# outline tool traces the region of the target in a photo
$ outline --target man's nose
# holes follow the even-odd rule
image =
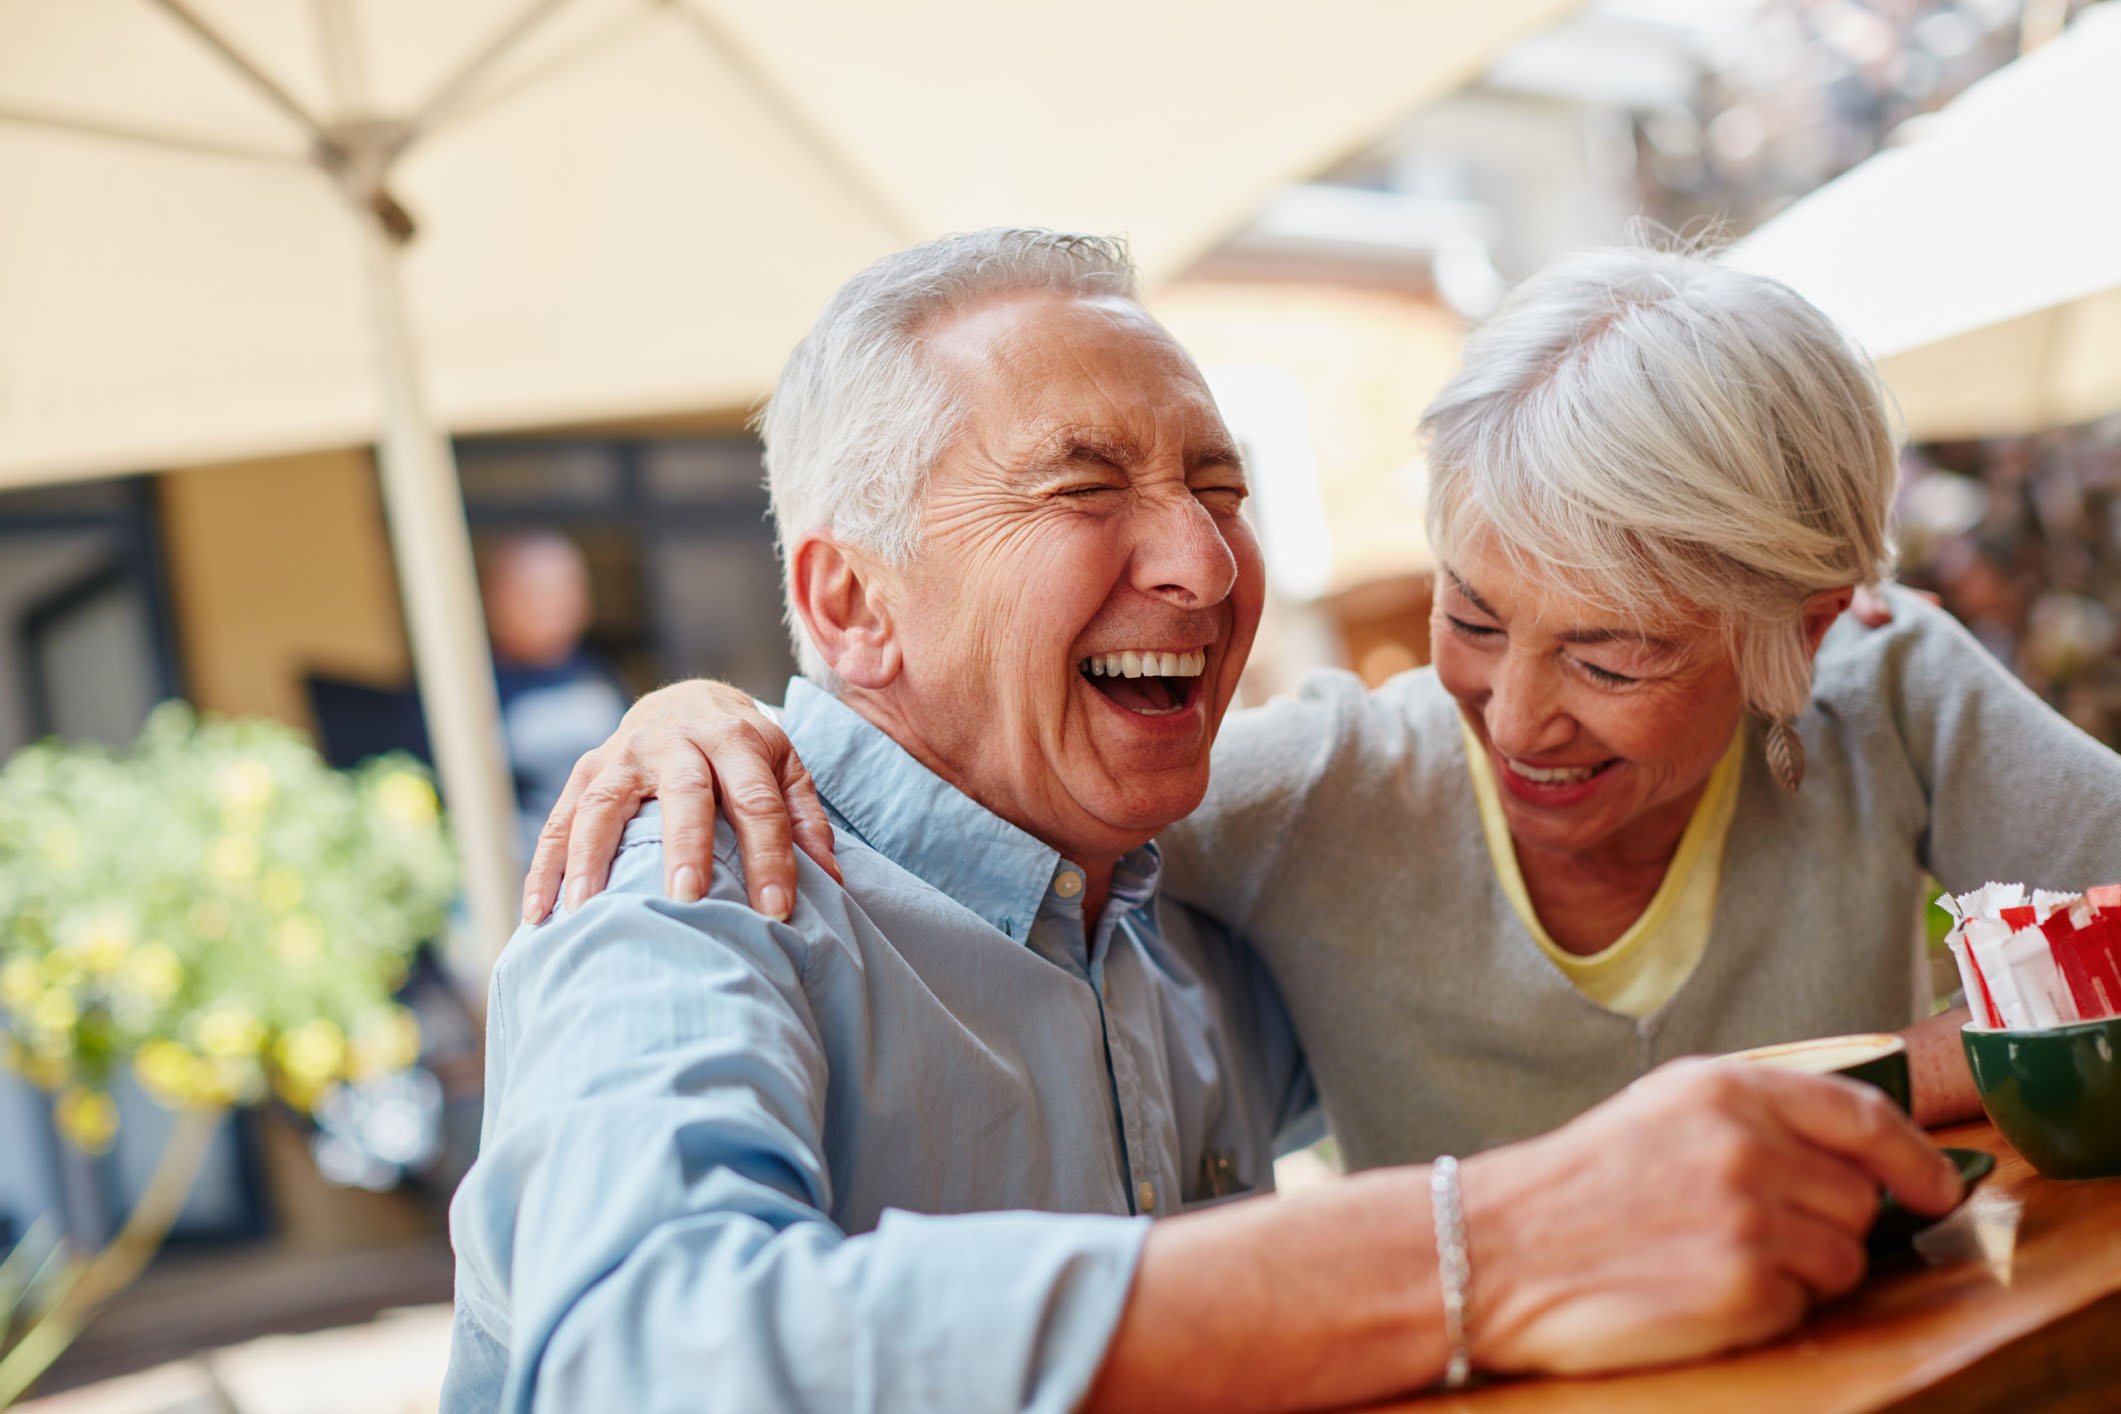
[[[1566,745],[1574,726],[1560,705],[1555,676],[1558,668],[1550,661],[1537,656],[1506,653],[1494,676],[1483,714],[1489,737],[1500,750],[1512,756],[1531,757]]]
[[[1183,607],[1208,607],[1219,603],[1232,592],[1239,570],[1236,556],[1225,537],[1220,523],[1191,491],[1181,489],[1173,493],[1145,498],[1135,518],[1136,543],[1133,558],[1133,578],[1137,587]]]

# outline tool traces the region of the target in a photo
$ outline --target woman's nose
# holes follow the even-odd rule
[[[1566,744],[1574,727],[1560,707],[1551,665],[1535,659],[1507,655],[1493,678],[1484,716],[1489,736],[1497,748],[1510,756],[1533,757]]]

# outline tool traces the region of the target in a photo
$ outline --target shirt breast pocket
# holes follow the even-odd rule
[[[1271,1190],[1259,1185],[1246,1183],[1238,1172],[1235,1152],[1211,1149],[1203,1153],[1195,1181],[1186,1197],[1183,1211],[1192,1212],[1240,1201]]]

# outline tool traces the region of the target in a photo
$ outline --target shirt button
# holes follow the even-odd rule
[[[1053,884],[1054,892],[1064,898],[1073,898],[1080,894],[1084,887],[1084,877],[1073,869],[1060,872]]]
[[[1153,1183],[1145,1180],[1138,1185],[1138,1206],[1142,1212],[1153,1212],[1156,1205],[1156,1193]]]

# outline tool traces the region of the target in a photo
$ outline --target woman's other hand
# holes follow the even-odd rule
[[[719,681],[691,680],[658,689],[634,703],[609,741],[580,758],[540,834],[524,887],[522,919],[535,924],[550,914],[564,878],[570,910],[602,888],[626,824],[648,798],[661,800],[666,894],[684,903],[703,898],[711,878],[717,802],[736,833],[753,908],[770,917],[786,918],[795,899],[797,845],[838,881],[833,833],[816,790],[786,734],[743,692]]]

